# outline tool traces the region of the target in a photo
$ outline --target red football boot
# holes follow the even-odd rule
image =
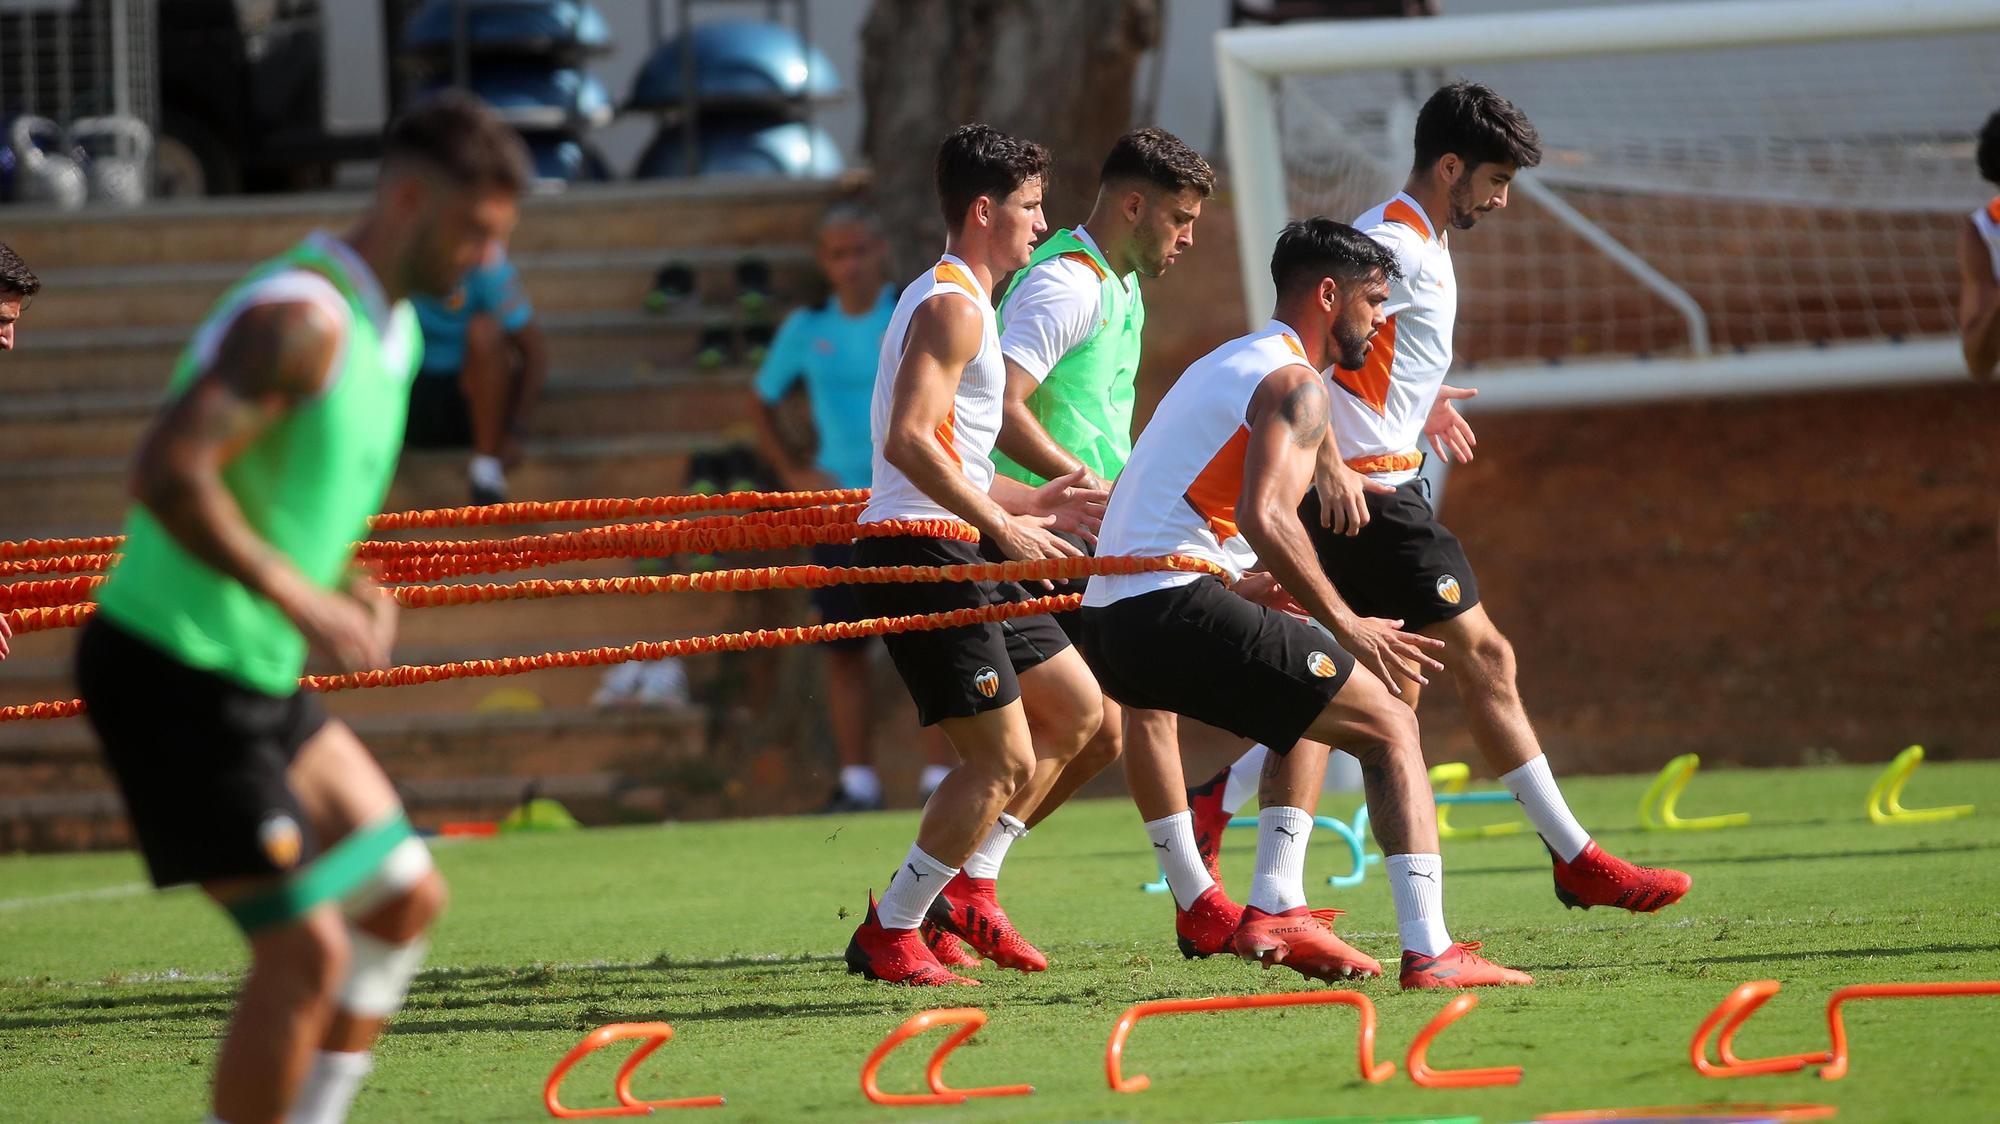
[[[1240,925],[1243,909],[1224,895],[1220,884],[1205,889],[1188,909],[1176,908],[1176,928],[1178,947],[1185,959],[1203,958],[1230,951],[1232,937]]]
[[[1454,988],[1533,984],[1533,978],[1528,974],[1497,965],[1479,955],[1480,942],[1456,942],[1438,956],[1424,956],[1405,949],[1401,960],[1400,984],[1403,989]]]
[[[1679,901],[1691,886],[1691,878],[1685,873],[1670,869],[1642,867],[1606,853],[1593,840],[1570,862],[1554,859],[1554,884],[1557,897],[1567,907],[1615,906],[1637,913],[1653,912]]]
[[[1344,911],[1333,909],[1310,910],[1302,906],[1272,915],[1254,907],[1245,907],[1240,926],[1232,938],[1232,950],[1243,959],[1259,961],[1267,968],[1273,964],[1283,964],[1307,977],[1331,982],[1350,978],[1380,976],[1381,963],[1353,948],[1334,934],[1333,923]]]
[[[1192,817],[1192,825],[1198,852],[1212,880],[1221,888],[1222,881],[1219,871],[1219,853],[1224,831],[1233,816],[1222,807],[1230,770],[1227,766],[1203,784],[1187,789],[1187,798]]]
[[[1029,972],[1044,971],[1048,965],[1047,958],[1016,930],[995,897],[995,880],[971,878],[961,871],[948,882],[936,901],[944,907],[941,911],[934,906],[930,917],[939,927],[965,941],[975,952],[1002,967]]]
[[[962,942],[957,936],[927,919],[919,928],[920,934],[942,966],[952,971],[963,972],[980,967],[981,962],[979,958],[967,952]]]
[[[845,953],[847,970],[871,980],[913,986],[977,985],[978,981],[956,975],[943,967],[915,929],[886,929],[880,924],[874,896],[871,892],[865,919],[855,932]]]

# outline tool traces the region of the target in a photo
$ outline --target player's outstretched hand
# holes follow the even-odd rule
[[[374,641],[378,646],[385,664],[394,647],[401,607],[391,596],[373,582],[357,575],[349,583],[348,592],[368,613],[373,627]]]
[[[1447,463],[1466,463],[1473,459],[1476,440],[1473,430],[1452,405],[1453,401],[1474,398],[1480,392],[1475,388],[1461,388],[1442,384],[1425,423],[1424,434]]]
[[[1245,573],[1231,588],[1233,592],[1254,603],[1282,612],[1299,616],[1309,616],[1308,612],[1284,589],[1275,576],[1264,572]]]
[[[1341,535],[1350,536],[1358,535],[1370,519],[1365,498],[1366,493],[1393,494],[1394,488],[1376,482],[1343,464],[1335,464],[1331,471],[1315,470],[1315,487],[1320,501],[1320,524]]]
[[[1050,529],[1055,524],[1055,517],[1050,515],[1009,515],[999,534],[992,536],[993,542],[1007,558],[1018,560],[1033,560],[1083,556],[1083,552],[1069,542],[1052,533]],[[1023,584],[1038,584],[1051,592],[1055,587],[1052,580],[1040,579]]]
[[[1110,492],[1082,465],[1064,476],[1051,480],[1035,489],[1032,503],[1035,513],[1049,517],[1051,521],[1046,525],[1056,530],[1080,535],[1090,542],[1095,543]]]
[[[0,612],[0,660],[7,658],[10,650],[8,641],[12,634],[11,629],[7,621],[7,616],[6,612]]]
[[[1352,618],[1334,632],[1342,647],[1379,677],[1394,694],[1403,694],[1399,679],[1408,679],[1421,687],[1430,681],[1423,673],[1425,668],[1442,671],[1444,666],[1427,653],[1445,647],[1444,641],[1403,630],[1404,621],[1375,618]]]
[[[280,598],[274,598],[311,647],[341,672],[353,672],[386,667],[390,650],[377,615],[348,593],[329,591],[310,586],[301,579],[297,589]]]

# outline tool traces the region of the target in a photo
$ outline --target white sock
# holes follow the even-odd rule
[[[898,868],[878,902],[877,911],[880,924],[886,929],[912,929],[920,924],[932,902],[958,870],[941,863],[913,843],[903,864]]]
[[[498,457],[480,454],[475,454],[470,461],[468,469],[468,476],[471,482],[482,487],[504,490],[507,483],[502,460]]]
[[[1539,756],[1500,777],[1539,834],[1564,862],[1572,861],[1590,842],[1590,838],[1571,813],[1549,769],[1545,756]]]
[[[1399,854],[1385,857],[1384,868],[1391,890],[1403,949],[1427,956],[1434,956],[1446,950],[1453,942],[1444,924],[1441,891],[1442,867],[1441,857],[1436,854]]]
[[[925,766],[920,779],[919,792],[926,800],[952,771],[952,766],[937,764],[931,764]]]
[[[1028,829],[1022,821],[1011,815],[1002,813],[980,845],[964,864],[963,871],[970,878],[993,879],[997,877],[1007,852],[1015,840],[1027,834]]]
[[[881,792],[880,780],[873,766],[867,765],[843,765],[840,770],[839,783],[842,792],[848,796],[863,801],[873,801],[879,799]]]
[[[1313,815],[1301,808],[1280,806],[1265,808],[1259,813],[1259,831],[1253,881],[1246,903],[1268,913],[1279,913],[1306,905],[1303,883],[1306,850],[1313,824]]]
[[[1270,751],[1264,745],[1258,744],[1253,746],[1230,766],[1222,802],[1223,809],[1233,815],[1256,796],[1259,789],[1263,765]]]
[[[313,1063],[286,1119],[288,1124],[342,1124],[362,1082],[372,1070],[373,1058],[370,1052],[338,1052],[321,1050],[316,1052]]]
[[[1192,825],[1192,813],[1185,810],[1164,818],[1143,824],[1154,849],[1154,855],[1180,908],[1187,909],[1214,883],[1200,857]]]

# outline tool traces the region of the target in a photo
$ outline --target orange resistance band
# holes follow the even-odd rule
[[[1219,566],[1188,556],[1176,555],[1159,558],[1112,557],[993,562],[939,566],[831,567],[808,565],[721,570],[701,573],[600,579],[528,580],[506,584],[419,585],[388,588],[387,592],[403,606],[411,609],[599,594],[636,595],[681,592],[739,592],[790,589],[813,589],[842,584],[882,584],[922,582],[1027,581],[1163,571],[1175,571],[1225,575]],[[75,626],[89,617],[95,606],[84,602],[22,607],[6,614],[7,622],[16,635]],[[71,583],[103,579],[70,579]]]
[[[835,504],[860,504],[869,497],[866,488],[807,492],[734,492],[721,494],[528,502],[379,514],[370,518],[370,530],[459,527],[546,522],[576,522],[750,509],[794,508]],[[107,553],[123,543],[123,535],[64,539],[34,539],[0,543],[0,561],[59,555]]]
[[[419,684],[459,678],[509,676],[543,669],[606,666],[636,660],[648,661],[723,651],[742,651],[905,632],[969,626],[1026,616],[1067,611],[1080,606],[1081,594],[1065,594],[1009,603],[934,613],[787,628],[758,630],[586,650],[422,666],[406,666],[334,676],[306,676],[300,682],[305,689],[323,691]],[[84,712],[83,701],[75,699],[0,707],[0,722],[70,717]]]

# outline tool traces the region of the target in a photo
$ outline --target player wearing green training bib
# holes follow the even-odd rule
[[[444,886],[380,767],[347,726],[329,719],[297,683],[311,650],[340,672],[386,666],[395,628],[394,603],[352,570],[352,547],[384,500],[395,466],[422,341],[407,296],[446,293],[511,232],[529,171],[519,137],[467,95],[443,95],[390,125],[373,202],[344,238],[318,232],[255,270],[206,317],[171,375],[166,402],[138,450],[122,557],[98,592],[98,610],[81,637],[75,673],[92,723],[125,801],[134,836],[157,886],[196,883],[233,918],[249,940],[253,962],[217,1061],[211,1121],[340,1121],[372,1064],[372,1045],[423,961],[426,932],[444,904]]]
[[[1193,227],[1214,185],[1214,172],[1203,158],[1179,139],[1158,128],[1142,128],[1118,139],[1102,166],[1098,197],[1085,223],[1047,237],[1005,292],[999,309],[1001,349],[1007,373],[1003,422],[994,459],[997,471],[1033,486],[1084,468],[1083,486],[1104,487],[1116,479],[1131,451],[1133,408],[1145,315],[1140,278],[1161,276],[1193,243]],[[1176,728],[1172,714],[1126,711],[1106,697],[1103,724],[1083,751],[1067,763],[1050,792],[1024,821],[1032,828],[1130,746],[1135,755],[1178,754]],[[1077,613],[1055,618],[1074,637]],[[1082,592],[1084,579],[1061,584],[1061,592]],[[1088,551],[1091,544],[1074,537],[1072,542]]]

